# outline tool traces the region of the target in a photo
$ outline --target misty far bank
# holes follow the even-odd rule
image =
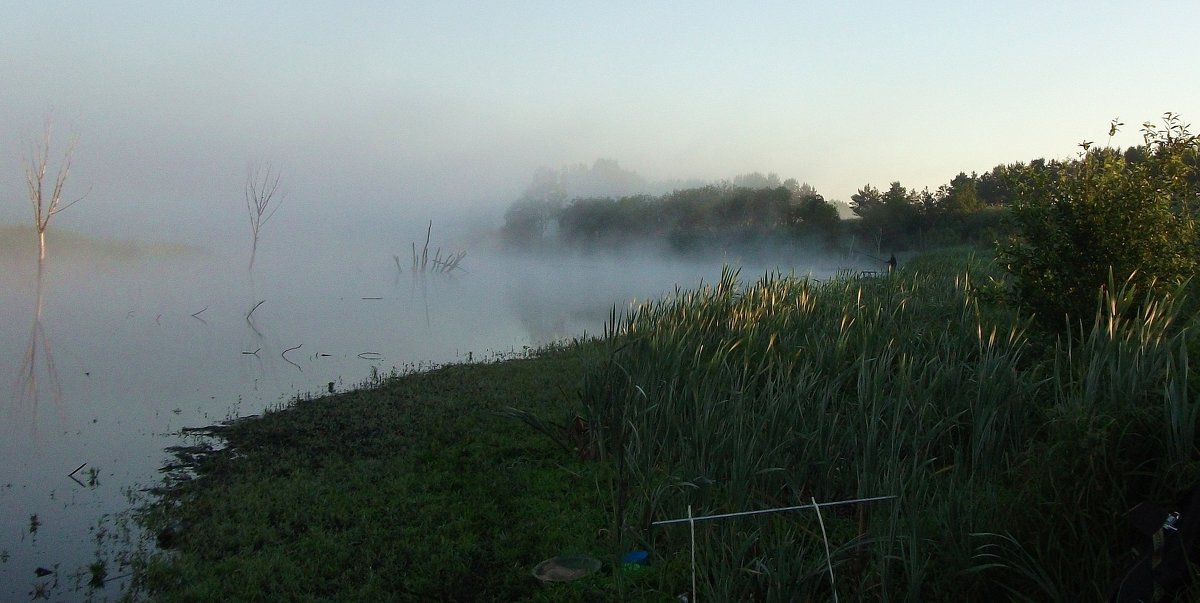
[[[866,184],[851,196],[849,203],[827,199],[811,185],[772,173],[748,173],[715,182],[695,182],[669,189],[671,183],[649,183],[612,160],[536,172],[527,189],[506,209],[498,243],[505,250],[531,253],[615,254],[702,259],[725,258],[732,264],[824,257],[877,269],[891,256],[948,247],[987,248],[1016,236],[1010,214],[1022,191],[1057,176],[1072,160],[1036,160],[1000,164],[981,174],[960,172],[936,191],[911,189],[894,180],[885,190]],[[1147,148],[1143,146],[1113,150],[1133,165],[1147,159]]]
[[[364,255],[408,260],[412,244],[421,242],[432,220],[431,253],[467,253],[462,266],[469,270],[472,260],[497,251],[586,257],[601,254],[627,261],[680,258],[727,263],[801,265],[813,258],[874,269],[891,255],[952,246],[989,246],[1014,234],[1007,218],[1021,188],[1059,173],[1067,162],[1041,159],[998,165],[981,174],[961,172],[935,191],[910,189],[894,181],[885,190],[866,184],[846,202],[827,198],[808,183],[770,173],[752,172],[717,181],[688,180],[650,181],[612,159],[535,170],[524,191],[507,205],[499,198],[488,208],[457,212],[448,204],[431,204],[423,210],[379,205],[375,211],[333,215],[331,206],[316,208],[289,202],[262,238],[266,254],[301,255],[324,249],[347,248]],[[48,230],[49,247],[127,257],[132,254],[210,251],[226,254],[249,253],[251,239],[242,216],[230,211],[227,226],[210,226],[198,240],[153,241],[165,229],[144,233],[123,231],[118,239],[91,239],[91,224],[76,218]],[[0,230],[0,255],[13,256],[35,239],[29,228],[2,226]],[[1132,164],[1146,160],[1147,150],[1141,146],[1116,151]]]

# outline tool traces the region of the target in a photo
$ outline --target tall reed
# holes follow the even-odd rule
[[[1100,593],[1119,562],[1121,514],[1136,498],[1182,485],[1171,471],[1196,464],[1196,403],[1187,381],[1187,357],[1170,299],[1139,299],[1131,289],[1108,290],[1091,330],[1051,345],[1011,308],[982,301],[976,284],[996,270],[988,261],[959,259],[917,262],[891,276],[863,279],[846,274],[822,281],[773,273],[743,285],[736,270],[726,269],[716,282],[612,314],[604,338],[609,352],[589,369],[581,391],[595,445],[616,470],[612,491],[614,528],[625,542],[650,548],[669,567],[687,548],[686,528],[649,526],[654,520],[684,517],[689,504],[698,515],[892,494],[895,501],[823,512],[833,558],[827,562],[816,515],[797,513],[744,518],[696,526],[700,597],[705,600],[798,600],[829,597],[835,589],[842,600],[1005,600],[1013,596],[995,583],[1041,599]],[[829,562],[839,583],[830,584]]]

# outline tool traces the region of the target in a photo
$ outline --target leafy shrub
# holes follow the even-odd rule
[[[1077,318],[1093,315],[1098,288],[1127,281],[1140,290],[1166,291],[1194,273],[1200,261],[1195,215],[1200,199],[1196,162],[1200,141],[1174,113],[1166,113],[1162,129],[1150,123],[1143,124],[1145,147],[1138,153],[1122,153],[1111,148],[1093,148],[1089,142],[1080,143],[1083,150],[1078,158],[1048,169],[1030,173],[1016,185],[1017,195],[1011,214],[1020,232],[999,250],[999,258],[1013,278],[1013,291],[1019,301],[1049,321],[1059,321],[1065,314]],[[1109,134],[1114,134],[1120,124],[1114,120]]]

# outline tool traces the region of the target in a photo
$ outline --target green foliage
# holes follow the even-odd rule
[[[1180,309],[1170,297],[1141,298],[1129,289],[1112,291],[1089,328],[1055,346],[1010,308],[981,300],[978,284],[1001,274],[991,262],[944,255],[917,259],[887,278],[813,280],[773,276],[742,286],[730,270],[717,283],[614,316],[608,354],[588,370],[582,393],[601,453],[616,471],[611,503],[615,530],[625,542],[648,548],[667,561],[689,558],[688,526],[651,526],[654,520],[743,511],[881,495],[897,495],[894,501],[823,511],[831,559],[815,514],[806,511],[710,522],[695,526],[700,600],[832,600],[834,590],[843,600],[1008,601],[1017,596],[1040,601],[1099,600],[1122,562],[1123,513],[1145,497],[1167,499],[1197,468],[1197,402],[1188,380],[1184,332],[1172,328]],[[828,580],[827,563],[836,568],[836,581]]]
[[[505,224],[502,230],[503,239],[506,246],[518,248],[538,247],[546,242],[545,237],[547,229],[561,205],[561,201],[553,199],[536,199],[524,198],[512,204],[505,214]]]
[[[881,192],[869,184],[867,184],[851,196],[850,206],[854,214],[865,219],[869,217],[883,205],[883,200]]]
[[[799,198],[790,209],[790,217],[788,221],[793,231],[800,237],[816,235],[823,237],[827,247],[833,247],[836,243],[841,232],[841,220],[836,207],[825,201],[821,195],[813,193]]]
[[[785,246],[855,247],[846,237],[859,239],[876,254],[945,245],[992,244],[1001,232],[997,218],[1008,201],[1015,175],[1025,173],[1023,164],[1000,166],[980,177],[961,173],[936,192],[910,190],[894,181],[886,192],[867,185],[852,195],[850,204],[828,201],[811,186],[791,178],[781,182],[776,174],[749,173],[715,184],[678,189],[662,195],[609,196],[572,194],[570,190],[602,190],[583,185],[610,171],[599,162],[595,167],[561,171],[539,170],[527,192],[506,211],[503,238],[508,247],[521,250],[555,246],[585,251],[615,250],[639,243],[662,247],[674,253],[691,254],[734,251],[748,253]],[[858,220],[844,220],[837,206],[846,206]],[[603,182],[623,191],[620,178],[611,177]]]
[[[938,209],[945,213],[956,217],[968,215],[979,211],[982,205],[977,190],[977,179],[960,172],[941,192],[941,197]]]
[[[558,238],[560,245],[586,251],[616,249],[635,242],[666,244],[675,252],[688,253],[734,246],[751,246],[766,242],[781,243],[805,237],[822,236],[830,245],[836,238],[840,223],[836,209],[809,187],[750,188],[727,185],[711,186],[681,190],[658,197],[643,195],[614,198],[578,198],[563,206],[556,214]]]
[[[882,193],[870,185],[866,185],[851,197],[853,210],[860,218],[858,229],[860,236],[866,240],[875,253],[880,254],[887,250],[908,249],[914,247],[926,225],[918,195],[908,190],[898,182],[892,182],[888,190]]]
[[[1015,298],[1049,321],[1060,323],[1065,314],[1079,319],[1092,314],[1098,289],[1127,281],[1144,291],[1168,291],[1195,273],[1200,259],[1200,243],[1194,217],[1200,200],[1200,189],[1196,183],[1195,157],[1199,143],[1175,114],[1166,114],[1161,130],[1152,124],[1144,125],[1145,151],[1132,157],[1109,148],[1093,148],[1086,142],[1078,159],[1028,172],[1016,183],[1017,196],[1011,212],[1020,233],[1000,249],[1000,258],[1012,276]]]
[[[297,402],[283,410],[239,421],[218,430],[227,446],[198,458],[194,478],[174,482],[145,513],[144,522],[152,535],[167,525],[184,525],[170,551],[154,554],[137,566],[136,585],[144,599],[167,601],[335,600],[348,601],[565,601],[622,600],[622,595],[657,589],[658,577],[637,587],[618,584],[610,571],[569,585],[542,585],[529,572],[539,561],[560,554],[585,553],[602,560],[607,569],[619,553],[605,537],[608,524],[597,485],[607,480],[606,468],[562,449],[512,416],[514,412],[553,423],[577,403],[571,396],[581,378],[581,359],[590,353],[585,345],[543,352],[536,357],[499,363],[460,365],[381,381],[366,389]],[[652,595],[635,594],[632,599],[653,600]]]

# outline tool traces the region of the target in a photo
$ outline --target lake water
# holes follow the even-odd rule
[[[552,260],[469,254],[456,274],[412,274],[410,257],[401,257],[402,273],[390,253],[362,253],[363,245],[283,249],[264,244],[251,273],[245,254],[215,252],[164,254],[51,253],[40,278],[34,256],[0,257],[0,460],[0,600],[116,600],[124,583],[118,558],[134,539],[114,516],[130,507],[130,496],[159,482],[158,469],[169,460],[164,448],[181,442],[177,431],[263,411],[298,395],[353,388],[376,371],[409,370],[433,364],[495,358],[561,339],[601,332],[610,309],[717,278],[724,260],[656,262],[634,254],[618,259],[560,257]],[[743,270],[743,278],[755,278],[764,268],[825,273],[837,266],[786,263]],[[103,563],[111,580],[105,588],[88,588],[88,564]]]

